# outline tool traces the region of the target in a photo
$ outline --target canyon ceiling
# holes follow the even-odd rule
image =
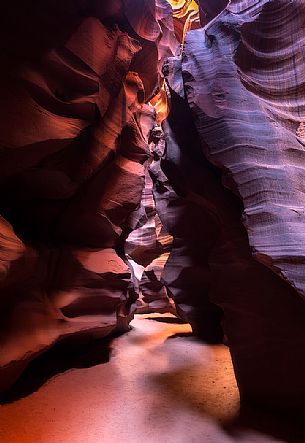
[[[305,361],[299,354],[305,346],[305,149],[305,6],[303,0],[171,0],[72,0],[61,2],[14,1],[4,8],[0,30],[1,53],[0,238],[0,391],[7,392],[33,359],[62,339],[76,342],[84,337],[102,337],[129,330],[129,323],[135,312],[172,312],[191,324],[195,335],[209,343],[221,343],[226,334],[242,400],[289,409],[304,409],[305,381]]]

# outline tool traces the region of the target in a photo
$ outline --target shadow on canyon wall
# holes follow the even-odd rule
[[[21,376],[9,391],[1,395],[0,400],[1,405],[14,402],[30,395],[46,383],[52,378],[60,374],[73,369],[89,368],[101,364],[106,363],[110,360],[111,350],[111,342],[115,336],[104,338],[85,338],[82,340],[70,338],[57,343],[46,352],[42,354],[31,362]]]

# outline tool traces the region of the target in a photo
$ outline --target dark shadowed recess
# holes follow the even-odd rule
[[[18,380],[9,391],[1,395],[0,400],[0,404],[11,403],[20,399],[26,397],[36,391],[53,377],[69,370],[87,368],[108,362],[111,354],[111,342],[115,336],[104,338],[83,338],[83,340],[70,338],[64,339],[56,344],[47,351],[36,358],[31,362]]]
[[[244,429],[248,431],[252,430],[255,432],[262,433],[276,439],[280,442],[291,443],[304,443],[305,439],[305,432],[304,417],[285,413],[277,413],[267,408],[262,408],[260,404],[259,408],[257,405],[242,406],[238,417],[230,423],[226,423],[223,427],[226,432],[232,437],[237,439]]]
[[[160,322],[171,324],[185,324],[187,323],[183,320],[177,317],[146,317],[147,320],[151,320],[155,321]]]

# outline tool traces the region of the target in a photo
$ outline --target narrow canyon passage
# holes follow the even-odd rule
[[[0,31],[1,60],[0,89],[0,443],[132,443],[273,442],[304,443],[305,439],[305,184],[305,4],[303,0],[95,0],[42,1],[28,0],[6,6]]]
[[[109,362],[84,369],[72,369],[53,378],[31,395],[10,404],[0,406],[0,443],[156,443],[246,442],[245,443],[282,441],[245,427],[229,432],[225,427],[238,416],[239,397],[228,348],[223,345],[208,346],[190,336],[191,330],[189,324],[183,324],[171,314],[136,315],[130,332],[115,339],[111,345],[112,356]]]

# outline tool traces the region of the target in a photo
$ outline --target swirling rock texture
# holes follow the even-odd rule
[[[169,4],[163,0],[132,3],[127,0],[109,2],[72,0],[67,2],[25,2],[5,7],[1,31],[2,59],[4,67],[1,71],[1,116],[0,209],[2,216],[0,226],[1,281],[0,310],[1,335],[0,372],[0,390],[7,390],[31,360],[59,340],[65,338],[77,339],[81,336],[104,336],[116,331],[125,331],[136,307],[136,294],[132,285],[130,268],[124,254],[124,242],[134,223],[140,202],[145,178],[146,163],[150,153],[140,122],[143,104],[158,86],[164,57],[173,54],[178,43],[174,37]]]
[[[170,59],[165,67],[173,108],[164,127],[167,149],[160,164],[177,196],[172,197],[169,189],[163,189],[164,201],[172,211],[163,211],[164,224],[172,225],[169,230],[174,236],[174,249],[163,275],[178,305],[194,325],[200,330],[204,316],[201,301],[205,299],[222,308],[224,314],[223,325],[227,334],[242,399],[270,406],[304,410],[305,385],[304,380],[305,361],[298,355],[305,345],[304,264],[303,215],[304,204],[303,175],[304,80],[303,55],[305,8],[302,1],[249,0],[245,1],[231,1],[222,13],[203,29],[191,31],[187,36],[182,57]],[[184,273],[195,273],[197,265],[197,283],[193,298],[186,295],[189,290]],[[193,221],[192,228],[203,235],[185,235],[182,227],[187,217]],[[204,295],[199,295],[198,287]]]
[[[133,266],[136,280],[135,284],[139,298],[137,301],[137,312],[147,313],[148,312],[157,312],[161,313],[168,312],[175,312],[174,306],[167,294],[165,286],[161,281],[161,275],[168,258],[172,243],[172,238],[165,230],[157,214],[152,190],[153,186],[152,180],[147,169],[145,177],[145,185],[142,196],[142,202],[145,212],[145,223],[141,226],[133,231],[128,238],[125,247],[125,251],[130,258],[130,262]]]
[[[304,410],[305,362],[299,355],[305,344],[304,265],[304,208],[303,165],[305,132],[303,55],[305,7],[301,0],[199,0],[199,10],[194,1],[136,0],[73,0],[58,2],[46,1],[41,5],[32,1],[16,2],[4,9],[0,35],[2,50],[1,90],[0,235],[1,278],[0,283],[0,390],[7,390],[32,359],[59,340],[84,336],[103,336],[128,329],[128,323],[137,307],[137,292],[143,292],[147,309],[159,309],[162,301],[170,309],[169,295],[175,301],[177,313],[191,324],[195,333],[210,342],[220,342],[227,335],[242,400],[283,408]],[[127,251],[146,268],[140,281],[135,279],[124,250],[128,236]],[[131,238],[143,240],[150,253],[137,253],[138,243]],[[148,104],[163,105],[162,111],[155,116]],[[170,3],[176,6],[175,30]],[[185,44],[182,56],[175,35]],[[170,104],[170,114],[164,103],[167,92]],[[158,220],[150,193],[152,185]],[[185,32],[199,25],[199,13],[202,28]]]
[[[148,312],[156,312],[163,313],[167,312],[176,313],[174,305],[172,301],[168,296],[166,288],[161,280],[162,273],[172,247],[172,236],[168,234],[157,213],[156,208],[155,199],[153,195],[153,182],[150,175],[154,169],[155,159],[158,158],[159,140],[158,134],[163,132],[159,126],[150,127],[150,132],[147,134],[150,151],[153,156],[150,160],[145,177],[145,185],[143,191],[141,204],[144,211],[144,217],[139,219],[140,225],[137,229],[133,230],[127,239],[125,249],[134,270],[135,286],[139,295],[137,302],[137,312],[147,313]],[[153,109],[150,105],[148,109],[151,113]]]

